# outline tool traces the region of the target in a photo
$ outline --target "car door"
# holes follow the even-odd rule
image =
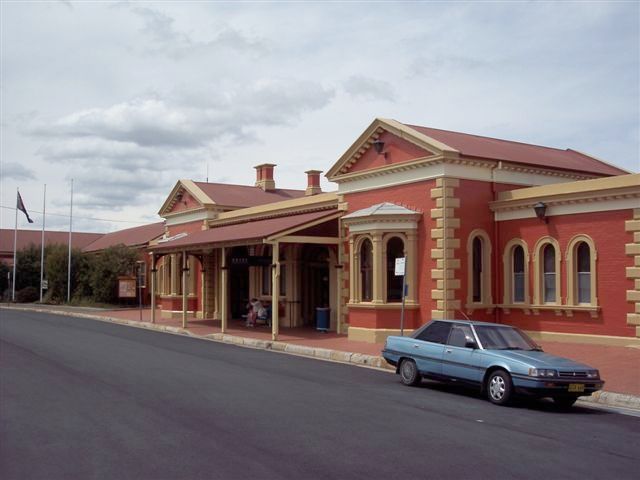
[[[455,379],[471,382],[479,382],[482,375],[482,370],[478,364],[479,354],[480,350],[466,347],[467,342],[471,341],[475,342],[473,333],[469,325],[463,324],[452,324],[446,344],[443,353],[442,372],[444,376]]]
[[[412,355],[420,372],[427,375],[440,376],[442,373],[442,358],[444,349],[444,345],[449,335],[449,331],[452,323],[440,321],[434,321],[419,333],[411,345]]]

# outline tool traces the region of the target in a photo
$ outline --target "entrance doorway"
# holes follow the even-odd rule
[[[301,263],[302,267],[301,272],[301,305],[302,309],[303,325],[307,326],[311,326],[315,325],[315,316],[316,308],[321,307],[331,307],[330,290],[329,252],[327,247],[315,245],[305,245],[302,250],[301,259]]]
[[[232,319],[239,319],[246,314],[247,310],[246,306],[249,300],[249,276],[248,251],[247,247],[239,246],[241,247],[234,247],[231,251],[228,258],[229,272],[230,312]]]

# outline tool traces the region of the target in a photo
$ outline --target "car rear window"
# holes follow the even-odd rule
[[[417,339],[430,342],[444,344],[448,337],[451,326],[451,324],[444,322],[436,321],[433,322],[418,334]]]

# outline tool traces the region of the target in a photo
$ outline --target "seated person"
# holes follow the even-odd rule
[[[266,311],[261,301],[255,298],[252,298],[247,306],[248,310],[247,321],[246,326],[256,327],[256,321],[258,317],[263,318],[266,316]]]

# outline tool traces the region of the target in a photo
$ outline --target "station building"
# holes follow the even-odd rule
[[[466,318],[515,325],[540,336],[606,343],[640,338],[640,176],[583,153],[399,123],[393,120],[376,119],[325,174],[338,187],[336,192],[321,192],[319,170],[306,171],[306,190],[277,189],[273,164],[256,165],[256,180],[253,187],[179,180],[158,213],[165,219],[165,235],[149,243],[152,299],[165,317],[220,319],[222,330],[245,313],[247,301],[254,296],[271,305],[273,339],[282,328],[314,325],[316,308],[330,308],[330,329],[356,340],[376,342],[399,332],[402,303],[402,277],[394,275],[395,258],[406,257],[405,277],[404,328],[410,331],[433,319]]]

